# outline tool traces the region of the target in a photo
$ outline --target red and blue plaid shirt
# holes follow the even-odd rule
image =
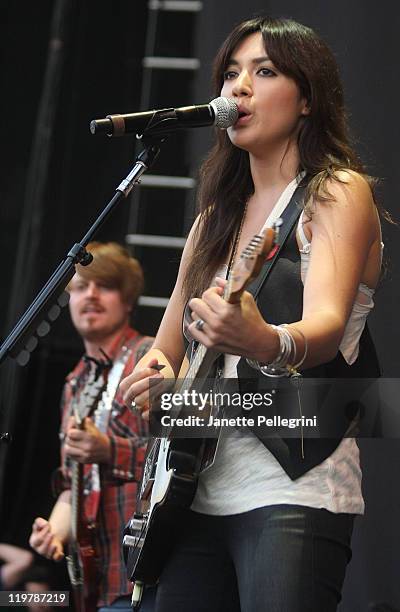
[[[100,559],[99,563],[101,575],[97,606],[109,605],[118,597],[129,594],[133,586],[128,580],[122,552],[123,529],[135,510],[136,501],[137,483],[141,477],[147,441],[147,427],[138,414],[134,414],[123,402],[121,396],[117,390],[111,410],[107,433],[111,442],[112,458],[110,464],[100,466],[101,491],[97,516],[97,546]],[[125,366],[121,379],[131,373],[136,363],[151,347],[153,339],[141,335],[133,329],[129,328],[124,330],[117,342],[115,351],[109,356],[113,359],[118,359],[124,346],[132,351]],[[83,388],[88,374],[87,364],[82,358],[67,378],[63,393],[61,405],[62,413],[61,438],[64,438],[71,411],[73,393]],[[61,451],[64,481],[64,489],[68,488],[69,478],[68,460],[63,452],[63,443]],[[89,492],[85,500],[86,514],[90,513],[90,482]],[[90,464],[85,466],[85,488],[86,478],[90,478]]]

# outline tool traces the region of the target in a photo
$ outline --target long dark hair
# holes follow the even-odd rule
[[[298,135],[298,145],[300,160],[299,170],[305,170],[310,178],[308,185],[305,201],[315,198],[322,200],[332,199],[326,184],[328,179],[339,181],[337,170],[350,169],[365,175],[364,169],[349,141],[342,86],[336,61],[330,49],[312,29],[289,19],[276,19],[260,17],[240,23],[225,40],[214,61],[213,82],[215,95],[219,96],[224,80],[224,73],[235,49],[244,38],[256,32],[261,32],[268,56],[279,71],[293,79],[299,88],[301,95],[307,100],[310,113],[305,118]],[[201,220],[194,235],[195,249],[183,283],[184,298],[201,294],[208,286],[218,267],[227,259],[240,224],[245,204],[254,191],[248,153],[232,145],[226,132],[218,130],[216,143],[205,160],[200,170],[200,184],[198,194],[198,204]]]

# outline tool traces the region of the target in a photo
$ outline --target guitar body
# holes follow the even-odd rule
[[[130,580],[138,581],[148,584],[155,584],[170,553],[183,515],[191,505],[196,492],[198,479],[204,454],[205,440],[200,438],[190,439],[177,439],[157,438],[152,444],[152,451],[157,453],[154,478],[151,484],[151,497],[149,501],[151,512],[141,512],[147,501],[142,497],[139,510],[128,523],[124,532],[124,554]]]
[[[211,439],[174,437],[174,427],[166,437],[156,439],[149,443],[139,495],[138,510],[125,527],[123,544],[124,554],[130,580],[135,583],[133,601],[140,602],[142,588],[144,584],[152,585],[158,581],[166,561],[174,545],[183,518],[194,498],[200,473],[212,464],[217,445]],[[256,236],[244,251],[241,257],[241,266],[234,266],[227,285],[228,291],[224,298],[231,303],[238,303],[246,285],[257,276],[267,255],[275,242],[276,232],[270,228],[265,236]],[[206,348],[200,344],[191,362],[183,383],[174,391],[182,394],[182,390],[200,390],[219,354]],[[180,410],[180,416],[184,416],[185,406]],[[212,457],[209,450],[213,447]],[[209,406],[211,412],[215,409]]]
[[[73,544],[69,546],[69,554],[67,560],[69,568],[70,577],[73,588],[75,608],[77,612],[96,612],[97,608],[98,591],[97,587],[99,578],[98,565],[98,560],[95,547],[92,542],[85,544]],[[72,573],[70,567],[70,561],[72,568]]]

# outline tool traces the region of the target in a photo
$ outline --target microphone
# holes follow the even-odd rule
[[[90,130],[92,134],[105,134],[109,136],[122,136],[128,134],[159,136],[166,135],[177,130],[189,128],[213,125],[222,129],[226,129],[234,124],[239,116],[238,106],[232,98],[219,97],[206,104],[202,105],[163,109],[127,114],[108,115],[103,119],[92,120],[90,124]]]

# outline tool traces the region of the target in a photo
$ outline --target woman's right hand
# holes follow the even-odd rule
[[[171,382],[172,368],[168,365],[159,362],[158,358],[152,358],[146,363],[139,363],[133,372],[121,381],[119,387],[124,403],[128,406],[133,406],[140,410],[143,418],[147,419],[149,416],[149,412],[151,405],[161,394]],[[157,366],[164,366],[167,371],[167,379],[163,372],[157,370]]]
[[[53,561],[61,561],[64,557],[64,547],[60,538],[53,533],[49,522],[43,518],[37,517],[34,522],[32,528],[32,532],[29,541],[30,546],[39,554]]]

